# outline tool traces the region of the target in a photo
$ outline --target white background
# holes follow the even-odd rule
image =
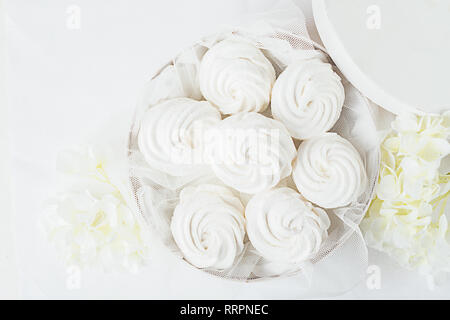
[[[37,222],[45,202],[55,191],[55,159],[58,151],[81,142],[118,117],[122,117],[122,123],[127,126],[141,87],[159,67],[192,41],[223,26],[238,23],[246,13],[262,10],[273,1],[256,0],[252,1],[232,0],[151,1],[139,0],[11,0],[3,2],[6,10],[7,102],[0,105],[0,145],[2,152],[0,168],[8,168],[1,172],[0,218],[0,297],[39,298],[155,298],[169,299],[180,298],[204,299],[208,298],[291,299],[304,297],[295,281],[288,279],[261,283],[243,284],[217,279],[191,268],[170,256],[155,260],[138,275],[123,275],[88,272],[81,273],[81,288],[71,288],[66,285],[76,276],[76,270],[67,270],[48,247],[38,231]],[[364,282],[338,298],[450,298],[450,285],[445,285],[430,291],[424,278],[400,268],[383,254],[369,250],[369,263],[379,266],[381,271],[381,290],[369,290]],[[67,27],[68,9],[73,4],[81,9],[81,28],[73,30]],[[312,17],[309,1],[296,1],[304,10],[308,17]]]

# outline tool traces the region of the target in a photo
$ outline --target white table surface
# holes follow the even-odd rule
[[[70,289],[67,284],[74,271],[66,270],[51,250],[44,250],[36,225],[44,203],[54,193],[56,153],[61,149],[79,143],[98,130],[99,126],[118,117],[131,116],[140,89],[152,73],[171,56],[200,36],[226,25],[238,22],[244,14],[255,9],[262,9],[273,1],[211,0],[184,1],[106,0],[39,0],[5,0],[7,15],[7,79],[8,105],[0,104],[0,139],[3,163],[11,167],[0,174],[11,172],[11,184],[0,185],[2,198],[11,200],[12,211],[7,201],[0,202],[7,210],[1,210],[0,250],[0,297],[41,298],[126,298],[171,299],[180,298],[203,299],[219,298],[228,299],[292,299],[304,297],[294,281],[288,279],[250,284],[236,283],[214,278],[191,268],[170,255],[153,262],[138,275],[101,274],[93,272],[82,272],[80,288]],[[381,273],[381,289],[369,290],[364,282],[339,298],[450,298],[450,285],[430,290],[423,278],[399,268],[383,254],[369,250],[369,264],[379,266]],[[77,5],[81,10],[81,29],[67,29],[67,7]],[[309,29],[314,34],[310,1],[295,1],[302,7],[310,22]],[[5,149],[8,144],[12,152]]]

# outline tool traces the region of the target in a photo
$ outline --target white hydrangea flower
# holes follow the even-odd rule
[[[68,265],[93,268],[99,267],[104,270],[127,270],[134,273],[144,264],[148,249],[148,236],[143,222],[139,216],[135,215],[131,195],[127,184],[127,169],[120,160],[120,156],[111,152],[99,152],[100,148],[84,147],[61,153],[57,165],[62,181],[62,191],[48,208],[43,220],[43,225],[50,239],[54,244]]]
[[[450,187],[450,172],[442,172],[441,164],[444,158],[448,158],[450,154],[450,111],[441,116],[418,116],[410,114],[399,116],[392,122],[392,131],[385,139],[381,145],[381,164],[379,178],[375,197],[361,226],[368,246],[386,252],[403,266],[409,269],[418,270],[421,274],[434,276],[442,272],[450,272],[450,233],[448,223],[450,216],[450,203],[449,199]]]

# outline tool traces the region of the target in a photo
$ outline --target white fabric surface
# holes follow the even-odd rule
[[[191,268],[155,244],[154,250],[161,259],[150,263],[139,275],[82,273],[79,288],[70,285],[76,272],[65,268],[37,231],[37,221],[45,202],[55,190],[55,161],[58,150],[84,141],[101,127],[119,118],[126,128],[140,90],[150,75],[182,48],[201,36],[210,33],[224,25],[237,23],[247,12],[261,11],[273,2],[268,0],[192,1],[134,1],[118,0],[76,1],[81,13],[80,29],[72,30],[66,27],[67,8],[75,2],[66,0],[44,0],[38,1],[10,0],[5,2],[7,13],[7,88],[10,99],[8,112],[10,132],[12,179],[12,200],[15,211],[12,227],[16,242],[18,269],[18,285],[20,297],[27,298],[178,298],[203,299],[207,298],[246,299],[270,298],[275,299],[292,299],[305,297],[291,279],[285,279],[247,284],[222,280]],[[364,282],[338,298],[448,298],[449,285],[430,291],[424,279],[398,268],[384,255],[369,250],[369,264],[376,264],[381,269],[381,290],[369,290]],[[310,0],[296,0],[308,18],[311,35],[317,41],[311,18]]]

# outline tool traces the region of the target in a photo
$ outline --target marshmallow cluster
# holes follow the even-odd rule
[[[194,78],[199,82],[190,85],[199,89],[204,100],[194,100],[190,94],[185,97],[168,98],[150,106],[143,118],[139,135],[139,149],[149,166],[172,177],[194,176],[200,170],[208,167],[211,177],[208,183],[192,180],[173,192],[179,192],[179,201],[174,210],[171,222],[172,235],[184,258],[196,267],[223,271],[232,269],[248,247],[252,248],[267,261],[295,266],[312,259],[319,253],[327,240],[330,220],[325,209],[341,207],[351,204],[366,190],[367,180],[364,163],[356,149],[345,139],[334,133],[327,133],[339,119],[345,97],[343,85],[330,64],[317,58],[293,61],[277,78],[273,64],[254,43],[233,37],[215,43],[201,58]],[[285,187],[292,177],[292,188]]]

